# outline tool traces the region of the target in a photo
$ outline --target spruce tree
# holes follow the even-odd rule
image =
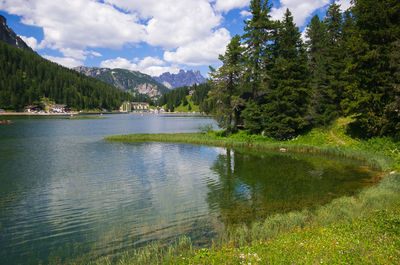
[[[318,15],[315,15],[311,20],[307,28],[306,32],[308,39],[307,43],[309,58],[309,63],[311,75],[310,87],[311,91],[311,102],[309,112],[311,119],[312,117],[314,125],[326,125],[332,118],[330,115],[330,111],[327,107],[327,98],[329,98],[327,94],[328,88],[327,70],[328,64],[326,57],[327,43],[327,35],[326,24],[319,19]]]
[[[225,54],[220,56],[219,58],[223,64],[218,70],[213,70],[211,73],[211,82],[215,89],[212,92],[211,97],[217,104],[215,110],[216,119],[221,127],[226,128],[228,136],[232,130],[232,121],[239,116],[237,113],[243,102],[241,98],[240,81],[243,71],[243,49],[240,41],[240,37],[236,34],[228,45]],[[237,122],[235,121],[233,130],[236,130]]]
[[[307,114],[309,99],[309,73],[307,65],[308,60],[306,52],[298,27],[294,24],[292,15],[287,8],[283,21],[279,23],[277,38],[275,41],[275,46],[277,50],[277,57],[275,58],[274,65],[271,71],[271,78],[270,85],[265,96],[265,102],[262,106],[263,127],[266,135],[276,138],[285,139],[291,138],[300,132],[307,124],[305,118]]]
[[[245,21],[246,24],[244,29],[245,33],[242,37],[246,46],[245,56],[246,60],[246,69],[247,69],[245,78],[247,87],[251,88],[252,97],[255,102],[259,96],[259,91],[265,88],[265,84],[269,78],[268,74],[268,70],[271,64],[269,50],[268,46],[271,39],[270,31],[274,29],[274,23],[271,19],[270,13],[271,5],[268,0],[252,0],[250,6],[250,11],[252,15],[251,19]]]
[[[348,91],[348,95],[352,96],[350,108],[351,112],[357,115],[356,120],[352,125],[352,129],[363,136],[372,136],[393,135],[397,134],[400,126],[399,107],[399,102],[400,92],[398,87],[399,81],[398,77],[399,69],[398,63],[395,59],[398,53],[400,34],[400,2],[397,0],[384,0],[380,1],[370,0],[354,0],[353,14],[355,18],[355,26],[356,34],[354,34],[351,40],[355,44],[352,51],[353,55],[353,60],[348,66],[347,70],[353,75],[352,85],[348,87],[353,91]]]

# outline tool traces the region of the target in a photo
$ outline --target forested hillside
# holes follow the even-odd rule
[[[147,98],[151,100],[147,100],[145,101],[157,100],[163,95],[169,92],[168,88],[154,80],[151,76],[141,73],[137,71],[133,71],[125,69],[111,69],[107,68],[87,67],[82,66],[73,68],[74,69],[81,73],[95,78],[120,89],[124,91],[130,92],[143,101]]]
[[[225,54],[220,56],[223,66],[211,72],[212,91],[209,101],[215,102],[214,112],[220,125],[225,128],[228,134],[241,128],[249,129],[254,133],[261,133],[279,139],[289,139],[315,126],[326,126],[340,116],[354,116],[354,121],[350,126],[352,133],[363,137],[393,135],[400,133],[400,2],[395,0],[355,0],[352,7],[345,12],[341,11],[340,6],[334,3],[329,6],[325,18],[321,20],[317,15],[313,17],[306,31],[308,41],[303,43],[299,30],[294,23],[292,13],[288,10],[280,21],[271,20],[271,1],[259,0],[252,0],[250,8],[252,16],[246,23],[243,36],[233,36]]]
[[[34,52],[19,49],[0,41],[0,108],[16,110],[21,109],[27,105],[39,103],[41,98],[45,97],[55,101],[57,104],[66,104],[75,109],[118,109],[123,100],[134,100],[133,96],[116,88],[72,70],[66,68],[42,58]]]
[[[208,96],[208,92],[211,90],[211,86],[208,84],[202,84],[198,85],[196,84],[190,87],[186,86],[175,89],[170,91],[159,99],[158,104],[160,106],[166,106],[166,110],[174,111],[177,107],[181,106],[187,106],[189,103],[187,99],[191,93],[190,99],[194,105],[198,106],[201,112],[210,112],[212,107],[207,100]],[[188,109],[189,111],[193,109],[191,105]],[[192,91],[192,93],[189,92]]]

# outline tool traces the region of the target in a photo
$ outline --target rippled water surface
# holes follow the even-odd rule
[[[63,263],[83,257],[95,258],[102,255],[116,255],[154,240],[169,241],[183,235],[191,236],[195,244],[206,244],[229,224],[247,223],[270,214],[320,205],[340,196],[352,194],[362,188],[371,185],[369,180],[376,173],[356,162],[327,157],[267,152],[258,152],[192,145],[160,143],[138,143],[134,144],[112,143],[103,140],[103,136],[132,133],[190,132],[198,131],[199,126],[214,123],[211,118],[147,115],[107,115],[105,119],[83,120],[22,118],[9,125],[0,125],[0,264]]]

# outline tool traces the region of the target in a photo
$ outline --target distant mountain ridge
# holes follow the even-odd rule
[[[153,77],[153,79],[162,84],[170,89],[173,89],[179,87],[187,86],[191,86],[195,84],[201,84],[206,83],[206,79],[201,75],[200,71],[194,70],[190,70],[186,71],[184,70],[180,70],[178,74],[172,74],[168,72],[164,73],[158,77]]]
[[[14,31],[8,27],[6,23],[6,19],[4,16],[0,15],[0,41],[6,42],[8,44],[13,46],[24,50],[33,51],[18,35],[16,35]]]
[[[88,76],[93,77],[122,90],[123,91],[127,91],[135,94],[136,95],[145,95],[149,97],[154,100],[160,98],[161,96],[169,91],[168,88],[156,81],[150,76],[146,74],[141,73],[137,71],[133,71],[125,69],[114,69],[106,68],[90,67],[81,66],[73,68],[73,69]]]

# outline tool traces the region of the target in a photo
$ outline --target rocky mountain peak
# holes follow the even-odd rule
[[[6,42],[6,43],[18,48],[26,50],[33,51],[19,36],[17,36],[13,30],[7,26],[6,22],[6,18],[4,16],[0,15],[0,41]]]
[[[164,94],[168,92],[168,89],[161,84],[157,82],[150,76],[139,72],[125,69],[115,69],[92,67],[81,66],[73,68],[73,69],[88,76],[98,79],[122,90],[130,92],[136,95],[143,95],[155,100],[159,98]]]
[[[170,89],[174,89],[174,88],[186,86],[191,86],[195,84],[201,84],[206,82],[206,79],[201,75],[200,71],[196,70],[182,70],[182,69],[176,74],[172,74],[168,72],[164,73],[161,75],[157,77],[153,77],[153,79],[162,84]]]

